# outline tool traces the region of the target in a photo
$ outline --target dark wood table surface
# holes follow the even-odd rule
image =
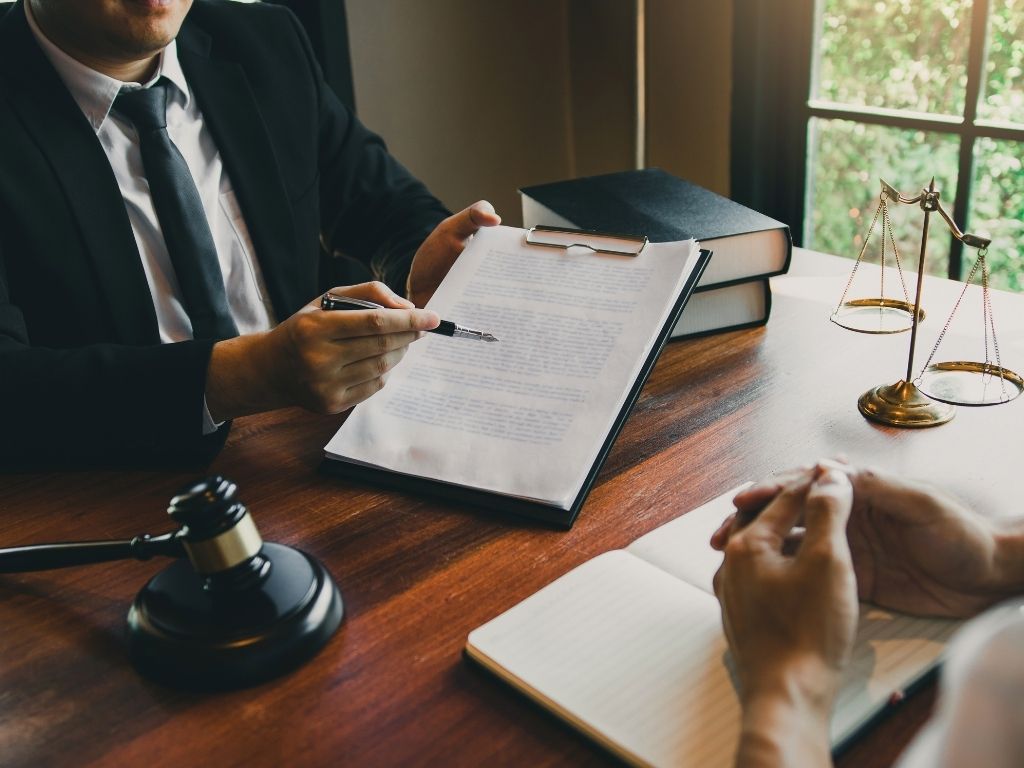
[[[126,611],[136,592],[163,564],[127,562],[0,578],[0,765],[542,765],[612,764],[608,754],[461,657],[468,632],[595,554],[620,546],[743,481],[834,454],[939,482],[992,514],[1014,512],[1011,481],[1020,468],[1024,407],[1021,402],[993,408],[961,408],[953,422],[932,430],[898,430],[872,425],[857,413],[856,398],[874,384],[894,382],[905,373],[909,335],[878,337],[845,332],[828,322],[852,263],[798,251],[790,276],[774,280],[774,306],[769,326],[668,345],[571,532],[357,484],[319,474],[322,449],[341,421],[290,410],[238,420],[223,452],[206,471],[235,479],[265,540],[294,545],[322,559],[341,587],[347,612],[341,630],[316,658],[292,674],[251,689],[222,694],[182,693],[141,679],[126,661],[123,631]],[[118,471],[0,475],[0,545],[120,537],[167,531],[166,503],[179,487],[204,473],[194,472]],[[889,765],[931,710],[933,692],[926,689],[842,756],[839,765]],[[1000,294],[995,302],[1004,365],[1020,370],[1024,362],[1024,297]],[[924,298],[935,302],[919,343],[918,366],[924,359],[956,294],[955,284],[928,282]],[[964,335],[982,353],[980,312]],[[65,435],[60,439],[89,440],[89,435]]]

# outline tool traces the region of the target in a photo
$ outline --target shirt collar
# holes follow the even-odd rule
[[[190,91],[177,55],[176,41],[172,40],[160,55],[157,70],[152,79],[145,83],[126,83],[92,69],[73,58],[48,39],[38,25],[31,11],[31,4],[26,2],[24,6],[25,14],[32,33],[95,131],[99,131],[106,119],[115,99],[123,87],[134,88],[149,86],[162,76],[175,85],[186,109],[190,100]]]

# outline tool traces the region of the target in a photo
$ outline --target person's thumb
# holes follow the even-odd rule
[[[476,233],[481,227],[498,225],[502,220],[493,207],[487,200],[482,200],[475,203],[456,214],[449,219],[455,236],[461,239],[465,239]]]

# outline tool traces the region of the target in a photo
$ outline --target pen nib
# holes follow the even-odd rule
[[[490,333],[451,324],[454,330],[449,334],[455,337],[465,338],[488,342],[497,342],[498,340],[495,336]]]

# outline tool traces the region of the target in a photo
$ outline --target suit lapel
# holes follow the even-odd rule
[[[157,321],[143,267],[121,194],[109,162],[92,128],[31,34],[22,7],[18,4],[0,20],[0,69],[17,75],[10,80],[11,105],[48,160],[79,225],[79,233],[91,260],[119,341],[129,344],[149,344],[159,342]]]
[[[309,297],[293,296],[294,275],[288,273],[295,245],[294,222],[271,141],[245,73],[239,64],[210,57],[210,37],[186,19],[178,38],[178,55],[190,87],[198,101],[205,122],[210,129],[228,172],[254,242],[258,260],[279,319],[283,319]]]

